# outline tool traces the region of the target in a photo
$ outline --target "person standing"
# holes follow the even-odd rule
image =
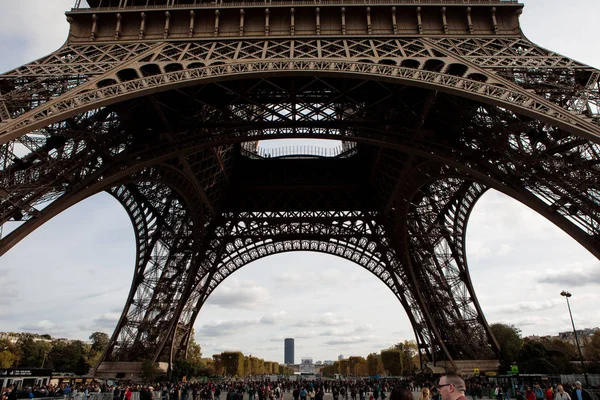
[[[544,400],[544,392],[540,385],[536,383],[534,386],[534,392],[536,399],[537,400]]]
[[[452,373],[442,375],[438,384],[437,388],[443,400],[466,400],[465,394],[466,386],[464,381],[459,375]]]
[[[581,382],[577,381],[575,383],[575,388],[574,393],[573,400],[592,400],[592,398],[589,392],[583,389],[582,386]]]
[[[571,396],[565,391],[563,386],[562,385],[558,385],[557,388],[557,390],[554,396],[554,399],[557,400],[571,400]]]

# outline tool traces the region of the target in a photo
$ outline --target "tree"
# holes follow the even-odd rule
[[[87,375],[91,367],[90,365],[83,356],[80,356],[77,360],[74,367],[73,371],[75,375]]]
[[[381,351],[381,358],[384,369],[392,376],[399,376],[403,374],[402,356],[401,351],[397,349],[388,349]]]
[[[241,352],[222,352],[221,355],[221,359],[223,363],[225,374],[229,376],[237,376],[239,377],[243,376],[243,363],[244,357]]]
[[[579,356],[578,351],[575,345],[571,343],[561,340],[557,338],[550,339],[542,339],[542,343],[547,350],[554,350],[562,352],[566,356],[569,361],[575,361],[579,360]]]
[[[90,351],[95,354],[99,353],[103,353],[108,346],[109,341],[109,337],[106,333],[102,332],[93,332],[89,337],[90,341],[92,342]]]
[[[360,357],[360,359],[356,364],[354,368],[355,372],[356,375],[359,376],[363,377],[368,376],[368,365],[366,360],[362,357]]]
[[[8,350],[3,350],[1,351],[0,352],[0,368],[11,368],[16,360],[16,355],[15,355],[11,352]]]
[[[349,372],[349,364],[348,359],[341,359],[343,360],[339,360],[338,369],[338,373],[340,373],[342,375],[347,375]]]
[[[154,368],[154,364],[152,360],[147,359],[142,362],[142,364],[141,377],[144,383],[145,382],[146,383],[152,381],[154,374],[155,369]],[[174,362],[174,371],[175,369],[175,365],[179,365],[181,362],[185,362],[185,360],[176,360],[176,362]],[[178,378],[179,381],[182,377],[187,375],[182,375],[182,376]]]
[[[350,356],[348,360],[348,365],[349,373],[352,375],[358,375],[356,371],[356,366],[362,361],[364,361],[364,358],[359,356]]]
[[[57,372],[74,373],[78,375],[85,375],[89,371],[90,365],[88,359],[90,351],[89,346],[81,341],[73,341],[68,343],[61,341],[53,341],[51,350],[48,352],[47,365]]]
[[[594,334],[590,338],[585,347],[585,355],[587,359],[591,361],[600,362],[600,330],[599,330],[594,332]]]
[[[382,367],[381,358],[377,353],[372,353],[367,356],[367,360],[368,374],[370,376],[374,376],[378,374],[380,364]]]
[[[494,336],[500,347],[500,371],[504,372],[510,369],[510,366],[516,362],[523,344],[523,340],[521,337],[521,330],[513,325],[509,325],[500,323],[495,323],[490,325],[490,330]]]
[[[18,361],[19,355],[18,348],[16,345],[5,339],[0,340],[0,368],[10,368],[16,365]]]
[[[44,362],[47,353],[51,350],[51,346],[48,342],[42,341],[35,341],[33,335],[29,334],[22,334],[17,341],[17,346],[19,350],[19,359],[18,366],[26,368],[40,368]]]
[[[396,349],[400,351],[401,359],[401,374],[403,375],[406,373],[413,373],[416,368],[415,357],[418,353],[418,345],[413,341],[404,340],[406,341],[398,343],[391,348]]]
[[[575,369],[566,356],[562,351],[548,349],[540,342],[526,339],[523,344],[518,356],[518,363],[520,372],[530,374],[536,373],[539,374],[569,374],[573,373]]]
[[[214,375],[219,376],[220,376],[224,375],[225,369],[224,371],[224,366],[221,354],[215,354],[216,355],[213,355],[214,364],[213,362]]]
[[[89,353],[88,358],[88,363],[93,366],[96,366],[100,361],[102,355],[108,346],[109,341],[109,337],[106,333],[100,332],[93,332],[89,337],[90,341],[92,342]]]
[[[203,364],[202,360],[202,356],[201,347],[200,345],[196,343],[194,335],[194,330],[192,329],[191,335],[188,347],[187,355],[187,359],[192,362],[198,365],[202,365]]]

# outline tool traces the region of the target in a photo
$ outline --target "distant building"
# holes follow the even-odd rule
[[[288,365],[293,364],[294,364],[294,339],[292,338],[288,338],[284,339],[284,364]]]
[[[306,357],[301,359],[301,362],[299,366],[299,373],[315,374],[316,370],[312,357]]]
[[[341,353],[338,357],[338,361],[340,361],[344,359],[343,353],[342,355]]]
[[[600,330],[600,328],[593,328],[579,329],[577,331],[577,338],[581,347],[585,347],[589,342],[596,331]],[[573,331],[569,331],[565,332],[558,332],[558,338],[563,341],[567,342],[575,346],[577,345]]]
[[[327,360],[323,361],[323,364],[326,365],[333,365],[334,363],[334,361],[332,360]]]
[[[322,361],[317,361],[315,364],[318,366],[322,365],[323,364]]]

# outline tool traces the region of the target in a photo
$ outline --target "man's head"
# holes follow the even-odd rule
[[[442,400],[455,400],[460,397],[463,396],[466,388],[464,380],[458,375],[453,373],[447,373],[449,374],[442,375],[437,386],[439,392],[442,397]]]
[[[582,385],[580,381],[576,381],[575,384],[575,385],[577,389],[581,389],[582,387]]]

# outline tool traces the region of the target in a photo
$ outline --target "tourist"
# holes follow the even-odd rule
[[[563,385],[559,385],[558,384],[556,393],[554,395],[554,400],[571,400],[571,396],[565,391]]]
[[[466,400],[465,393],[466,388],[464,380],[458,375],[453,373],[447,374],[442,376],[437,386],[439,393],[441,394],[442,400]]]
[[[592,400],[592,398],[589,392],[583,389],[582,386],[581,382],[577,381],[575,383],[575,387],[574,395],[572,399],[573,400]]]

